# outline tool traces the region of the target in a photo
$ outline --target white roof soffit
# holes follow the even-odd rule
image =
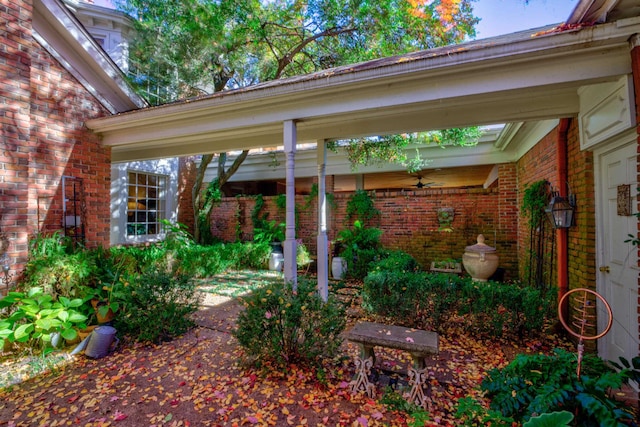
[[[525,32],[333,69],[283,80],[273,81],[247,88],[217,93],[210,96],[89,121],[86,126],[103,136],[103,144],[112,147],[113,161],[125,161],[237,150],[282,145],[282,121],[295,120],[298,124],[298,142],[332,139],[510,122],[544,120],[578,115],[579,107],[577,91],[580,86],[614,80],[631,71],[628,37],[640,30],[638,18],[616,23],[533,36],[533,31]]]
[[[124,76],[117,66],[100,47],[73,15],[69,9],[58,0],[34,0],[33,26],[34,30],[34,38],[58,60],[89,91],[113,114],[142,108],[148,105],[144,99],[137,95],[126,81]]]

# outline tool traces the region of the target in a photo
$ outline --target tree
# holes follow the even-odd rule
[[[152,104],[163,103],[186,97],[214,92],[372,59],[457,43],[475,35],[474,25],[479,21],[473,15],[472,0],[179,0],[116,0],[116,7],[134,17],[138,36],[132,44],[130,68],[133,74],[133,81]],[[218,155],[219,174],[218,183],[221,187],[238,168],[248,153],[244,152],[226,169],[226,155]],[[197,215],[203,205],[200,195],[204,172],[214,155],[202,155],[193,200]]]

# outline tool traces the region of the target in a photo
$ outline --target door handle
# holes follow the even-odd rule
[[[601,266],[599,269],[599,271],[605,273],[609,273],[610,271],[610,267],[608,266]]]

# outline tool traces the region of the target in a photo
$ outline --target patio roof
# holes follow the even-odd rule
[[[272,81],[246,88],[221,92],[158,107],[148,108],[87,121],[87,126],[103,136],[103,143],[113,148],[113,161],[128,161],[237,150],[282,145],[283,121],[293,120],[297,123],[298,143],[372,135],[500,123],[535,121],[577,115],[579,110],[579,89],[586,85],[615,80],[631,71],[628,38],[640,30],[640,19],[636,17],[619,22],[552,32],[548,27],[452,46],[367,62],[287,79]]]

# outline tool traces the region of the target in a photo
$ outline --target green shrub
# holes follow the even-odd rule
[[[391,317],[394,323],[413,327],[440,330],[452,315],[463,314],[466,328],[476,333],[483,333],[495,336],[501,336],[506,332],[521,334],[541,329],[547,319],[554,313],[548,309],[555,306],[553,293],[547,293],[551,296],[546,298],[544,292],[528,287],[496,282],[475,282],[470,279],[448,274],[416,272],[376,268],[365,277],[362,291],[363,307],[368,311],[379,315]]]
[[[381,259],[374,262],[371,266],[371,271],[390,271],[413,272],[418,271],[419,267],[418,263],[412,256],[407,253],[402,251],[394,250],[381,253]]]
[[[393,318],[396,323],[408,326],[415,326],[405,323],[417,320],[419,310],[424,300],[420,296],[427,273],[408,273],[393,270],[387,271],[379,271],[375,270],[368,274],[364,280],[362,294],[362,304],[364,309],[377,314]]]
[[[86,251],[74,249],[67,238],[62,237],[57,232],[50,236],[38,235],[29,241],[29,257],[25,266],[24,275],[19,286],[19,290],[27,290],[33,287],[42,287],[43,293],[51,295],[55,300],[59,296],[74,298],[81,296],[81,291],[95,273],[95,264],[93,259]]]
[[[355,221],[353,228],[341,230],[338,234],[338,243],[341,249],[339,255],[345,259],[347,263],[347,276],[356,279],[363,279],[367,275],[371,268],[371,263],[380,259],[382,248],[380,240],[382,230],[375,228],[366,228],[361,221]]]
[[[300,280],[295,293],[288,284],[275,284],[259,289],[244,299],[245,310],[238,315],[237,326],[233,333],[249,357],[256,365],[269,363],[279,367],[292,363],[316,366],[320,365],[322,357],[333,357],[337,352],[342,340],[340,335],[345,328],[345,319],[343,307],[332,296],[325,304],[318,295],[315,282],[308,280]]]
[[[179,248],[176,251],[176,257],[179,261],[175,262],[174,271],[177,273],[190,275],[191,277],[200,278],[212,276],[219,274],[227,270],[233,262],[222,257],[225,253],[220,249],[225,246],[222,243],[209,246],[192,245]]]
[[[467,427],[481,427],[485,426],[500,427],[511,427],[513,424],[513,418],[503,416],[499,411],[484,408],[477,400],[470,397],[465,397],[458,400],[457,409],[455,416],[458,421],[457,425]]]
[[[625,405],[612,397],[610,390],[618,389],[630,379],[627,369],[617,372],[608,366],[603,360],[592,354],[585,354],[581,366],[581,374],[578,379],[576,355],[558,348],[553,355],[519,355],[505,368],[491,370],[482,382],[481,387],[485,394],[491,401],[491,409],[500,411],[504,416],[509,416],[520,422],[529,420],[533,415],[565,410],[575,415],[575,425],[587,427],[594,426],[617,426],[633,419],[633,415]]]
[[[190,315],[199,308],[200,300],[200,294],[195,283],[189,278],[183,275],[173,275],[164,271],[148,271],[141,275],[131,278],[125,283],[126,291],[123,295],[120,312],[114,322],[114,326],[119,330],[138,341],[159,343],[181,335],[194,325]]]
[[[468,282],[463,288],[462,299],[467,303],[461,306],[461,312],[469,313],[474,320],[475,331],[486,333],[495,336],[501,336],[506,328],[520,335],[529,331],[542,329],[546,319],[555,314],[555,310],[551,311],[548,309],[556,307],[554,292],[545,292],[539,289],[514,283],[488,282]]]

